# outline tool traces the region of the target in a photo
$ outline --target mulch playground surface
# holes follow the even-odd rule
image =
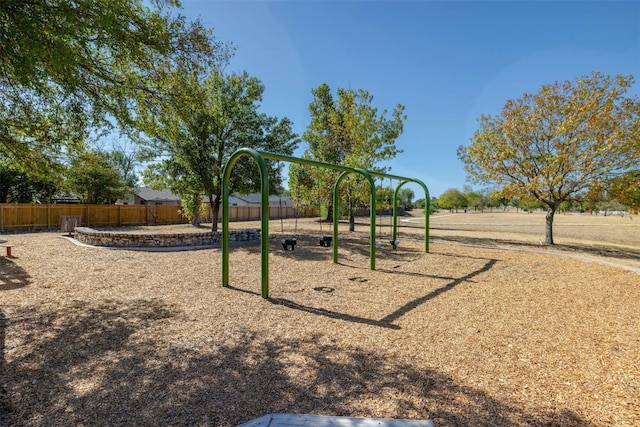
[[[221,287],[221,254],[219,249],[167,252],[100,249],[75,245],[58,232],[2,234],[15,245],[12,259],[0,255],[0,426],[136,426],[181,425],[234,426],[273,412],[384,418],[431,419],[439,426],[640,426],[640,242],[640,218],[558,220],[557,248],[540,245],[540,231],[528,215],[502,216],[496,226],[474,231],[473,224],[483,221],[481,215],[433,217],[430,252],[425,254],[417,216],[403,223],[401,245],[394,252],[387,243],[377,253],[375,270],[369,270],[368,227],[359,225],[354,234],[341,229],[338,265],[331,262],[331,248],[318,246],[318,224],[299,220],[296,251],[283,251],[277,236],[270,243],[270,299],[260,298],[260,248],[255,244],[230,250],[230,288]],[[274,220],[269,229],[276,235],[293,235],[292,220],[283,225]],[[588,226],[599,234],[586,236]]]

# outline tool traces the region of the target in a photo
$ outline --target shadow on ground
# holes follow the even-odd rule
[[[450,277],[433,276],[421,273],[410,273],[390,271],[388,273],[408,274],[426,277],[435,277],[449,281],[448,283],[408,302],[380,319],[373,319],[360,317],[316,307],[308,306],[298,302],[283,298],[268,298],[272,303],[282,305],[292,309],[298,310],[324,317],[362,324],[392,329],[399,329],[401,328],[393,323],[405,315],[431,300],[463,283],[470,281],[476,276],[490,270],[499,261],[495,259],[487,259],[484,266],[463,276],[454,278]],[[324,291],[329,290],[332,288],[319,288],[318,291]]]
[[[181,345],[187,337],[177,337],[169,343],[157,341],[150,328],[180,319],[183,314],[157,300],[120,301],[114,300],[92,307],[82,300],[54,309],[39,307],[21,309],[0,319],[1,358],[0,425],[98,425],[121,426],[199,425],[232,426],[273,412],[306,413],[345,416],[379,416],[377,405],[385,405],[384,416],[396,418],[431,419],[439,426],[590,426],[576,414],[567,410],[533,413],[499,400],[478,389],[458,382],[442,372],[398,362],[378,352],[333,344],[320,335],[302,338],[264,336],[239,328],[234,338],[216,341],[216,337],[196,345]],[[5,347],[10,335],[12,342]]]
[[[30,275],[21,267],[17,265],[9,258],[0,256],[0,291],[3,291],[21,288],[30,284]]]
[[[438,236],[436,240],[454,243],[491,247],[510,246],[517,248],[536,249],[550,249],[606,258],[639,261],[640,263],[640,250],[632,248],[620,248],[604,245],[589,245],[576,243],[568,244],[557,244],[553,245],[535,244],[514,240],[463,236]]]

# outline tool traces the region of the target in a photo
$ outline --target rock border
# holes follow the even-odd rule
[[[74,231],[75,238],[78,242],[92,246],[126,248],[158,248],[181,247],[210,247],[217,248],[221,247],[221,232],[171,233],[136,233],[113,231],[105,231],[97,230],[87,227],[76,227]],[[260,229],[247,229],[243,230],[229,230],[230,246],[240,246],[260,242]]]

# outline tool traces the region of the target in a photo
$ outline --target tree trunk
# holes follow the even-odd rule
[[[354,233],[355,229],[355,210],[353,206],[352,205],[352,200],[351,195],[349,190],[348,204],[349,218],[349,231]]]
[[[209,196],[211,210],[212,214],[212,232],[214,232],[218,231],[218,219],[220,207],[220,197],[217,195],[214,196],[212,195]]]
[[[192,218],[191,225],[195,227],[199,227],[201,225],[200,210],[199,208],[195,210]]]
[[[333,222],[333,204],[329,202],[326,215],[326,221],[329,222]]]
[[[554,215],[556,211],[556,207],[552,207],[550,206],[547,211],[546,215],[545,238],[545,243],[549,245],[554,245],[553,234],[553,223]]]

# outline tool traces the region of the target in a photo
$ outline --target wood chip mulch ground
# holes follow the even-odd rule
[[[301,236],[294,252],[284,252],[278,239],[272,240],[270,256],[270,299],[260,298],[260,252],[258,246],[231,249],[231,288],[221,288],[220,249],[173,252],[153,252],[99,249],[77,246],[54,232],[11,234],[15,258],[0,257],[0,426],[134,426],[182,425],[232,426],[275,412],[386,418],[430,419],[440,426],[640,426],[640,275],[631,270],[550,254],[434,242],[426,255],[419,239],[405,239],[395,252],[386,245],[378,251],[376,271],[369,270],[367,232],[341,234],[339,264],[331,263],[331,249],[319,246],[313,233]]]

